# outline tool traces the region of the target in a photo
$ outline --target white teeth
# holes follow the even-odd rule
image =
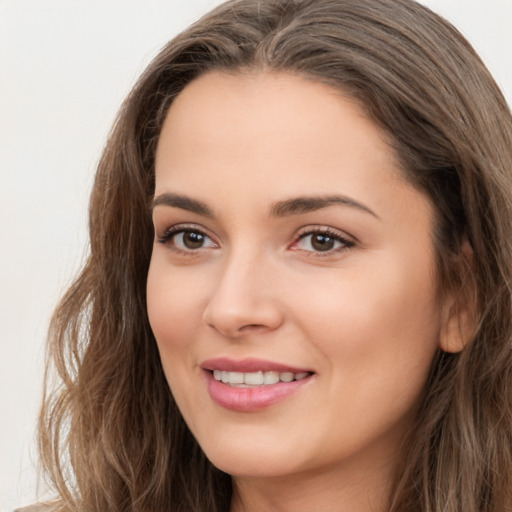
[[[263,385],[264,381],[264,376],[263,372],[255,372],[253,373],[245,373],[244,376],[244,383],[248,385]]]
[[[280,380],[282,380],[284,382],[291,382],[294,378],[294,374],[290,372],[285,372],[280,374]]]
[[[270,371],[266,372],[249,372],[245,373],[239,372],[232,372],[217,370],[213,370],[213,376],[215,380],[231,385],[239,387],[269,385],[276,384],[281,381],[286,383],[295,380],[300,380],[305,378],[310,374],[307,372],[298,373]]]
[[[266,385],[270,385],[278,383],[280,379],[280,376],[279,372],[275,371],[270,371],[268,372],[264,372],[264,382],[262,382]]]
[[[240,372],[229,372],[229,383],[234,384],[243,384],[244,382],[244,374]]]

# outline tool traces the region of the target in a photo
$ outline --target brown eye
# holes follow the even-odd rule
[[[178,235],[176,238],[182,238],[182,245],[188,249],[197,249],[202,248],[204,244],[207,237],[203,234],[198,232],[188,231]]]
[[[166,232],[163,236],[158,239],[159,243],[166,245],[170,248],[182,251],[183,252],[190,252],[208,248],[216,248],[217,244],[206,234],[199,230],[188,228],[173,227]]]
[[[340,235],[329,230],[316,230],[304,233],[300,236],[294,247],[303,251],[320,254],[321,253],[334,253],[340,250],[346,249],[354,246],[354,242]]]
[[[322,252],[330,250],[334,248],[336,240],[332,237],[328,235],[319,233],[317,234],[311,235],[311,246],[314,250]]]

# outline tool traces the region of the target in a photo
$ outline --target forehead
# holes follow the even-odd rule
[[[224,177],[229,168],[235,173],[230,177],[239,180],[255,173],[260,177],[274,180],[291,172],[296,179],[317,179],[321,168],[334,166],[357,169],[364,162],[376,171],[402,176],[393,151],[385,141],[382,133],[368,117],[356,101],[335,88],[296,75],[283,73],[255,72],[234,74],[211,72],[195,80],[180,93],[170,108],[161,133],[156,156],[157,186],[164,176],[164,171],[173,169],[172,177],[175,182],[179,179],[178,170],[186,166],[189,170],[186,178],[203,182],[202,169],[208,168],[208,178]],[[298,169],[308,167],[310,172],[299,175]]]

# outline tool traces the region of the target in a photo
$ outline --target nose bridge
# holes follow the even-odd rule
[[[236,337],[249,332],[271,330],[279,326],[282,320],[276,293],[273,289],[273,278],[274,272],[272,263],[264,251],[252,250],[246,247],[239,247],[228,254],[225,259],[224,265],[207,304],[204,315],[205,322],[225,336]]]

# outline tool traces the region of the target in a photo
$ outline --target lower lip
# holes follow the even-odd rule
[[[271,406],[284,400],[301,389],[311,381],[311,375],[302,379],[286,383],[282,382],[272,385],[249,387],[235,387],[216,380],[210,371],[205,371],[208,391],[212,400],[222,407],[235,411],[244,412],[251,412],[260,410]]]

